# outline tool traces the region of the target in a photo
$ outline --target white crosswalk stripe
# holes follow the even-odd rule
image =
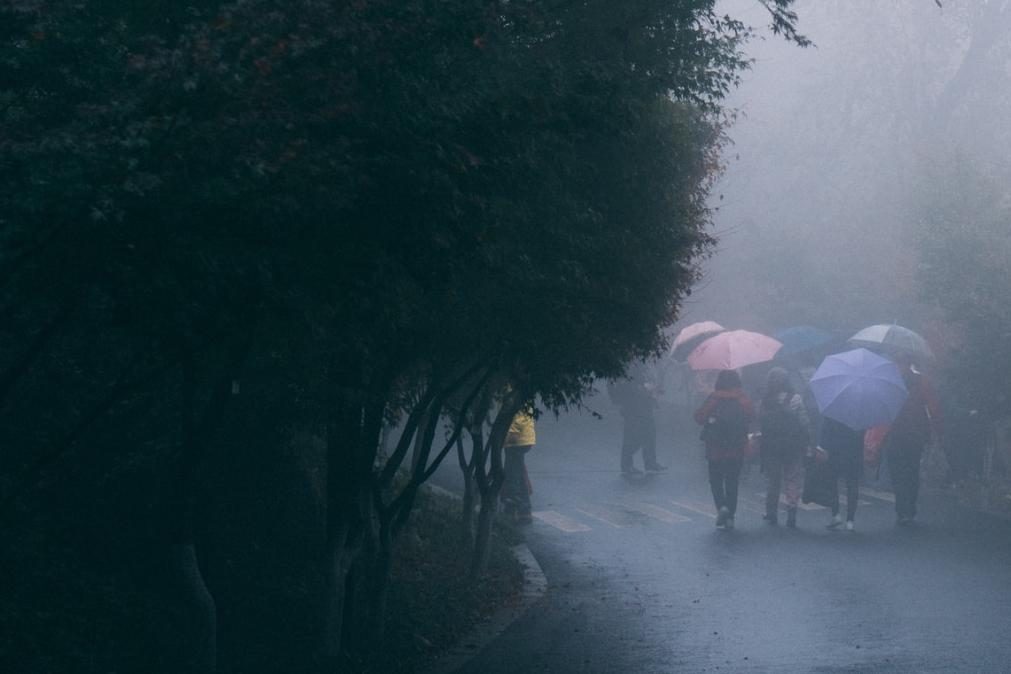
[[[893,503],[895,502],[895,498],[894,494],[867,487],[862,487],[860,491],[862,495],[869,497],[878,499]]]
[[[537,511],[532,513],[533,517],[549,525],[568,533],[584,532],[591,531],[591,527],[565,516],[558,512],[553,510]]]
[[[676,501],[671,499],[670,502],[676,506],[715,519],[716,515],[716,510],[712,505],[701,503],[697,501]]]
[[[629,506],[629,507],[650,517],[666,523],[675,524],[691,521],[691,518],[681,515],[651,504],[640,503]]]
[[[697,518],[651,503],[639,501],[599,503],[584,502],[570,508],[584,520],[553,510],[537,511],[531,514],[539,521],[566,533],[585,533],[594,529],[586,520],[606,525],[611,528],[622,529],[647,525],[651,521],[657,521],[667,525],[675,525],[693,521]],[[663,502],[679,510],[709,518],[716,518],[716,509],[710,502],[694,499],[667,499]],[[762,515],[765,511],[765,492],[754,492],[753,495],[741,495],[739,502],[739,511]],[[876,500],[869,501],[862,498],[859,502],[862,507],[872,506],[881,501],[894,502],[894,495],[864,486],[861,490],[861,496]],[[823,505],[799,503],[798,508],[807,511],[828,510]],[[845,506],[845,492],[840,494],[840,505]],[[781,504],[785,504],[785,498],[781,497]]]
[[[635,525],[642,524],[642,517],[641,513],[636,515],[624,509],[620,506],[604,506],[593,504],[585,504],[575,509],[582,514],[616,528],[623,528]]]

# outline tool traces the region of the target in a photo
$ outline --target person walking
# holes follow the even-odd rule
[[[738,483],[745,451],[748,441],[748,430],[755,413],[752,402],[743,391],[738,373],[733,370],[722,370],[717,377],[714,390],[694,414],[695,421],[703,426],[701,438],[705,445],[710,484],[715,506],[718,512],[716,526],[729,530],[733,529],[738,497]]]
[[[656,433],[655,410],[658,406],[656,397],[657,387],[644,362],[638,362],[630,370],[626,379],[613,382],[609,390],[612,401],[618,406],[623,422],[621,454],[620,464],[622,473],[626,475],[634,475],[641,472],[634,465],[634,456],[641,449],[646,472],[663,472],[667,468],[659,464],[656,455]]]
[[[845,526],[847,531],[853,531],[855,517],[859,496],[859,482],[863,469],[863,444],[864,432],[855,430],[831,418],[823,417],[819,446],[827,452],[828,473],[831,486],[831,508],[832,516],[830,522],[826,525],[828,529],[835,530],[843,525],[839,499],[838,484],[841,477],[846,483],[847,507]]]
[[[801,493],[803,476],[802,459],[812,445],[810,423],[802,396],[793,390],[787,370],[775,366],[768,373],[764,393],[759,405],[759,421],[762,470],[767,477],[767,487],[764,519],[771,525],[777,525],[781,489],[787,505],[787,527],[796,527],[797,508]]]
[[[905,526],[912,524],[916,516],[920,479],[920,463],[925,447],[932,435],[940,438],[942,429],[941,408],[936,394],[924,375],[907,359],[897,359],[908,391],[908,396],[896,419],[892,424],[885,439],[885,452],[896,499],[895,504],[898,525]]]
[[[525,456],[536,443],[535,419],[525,411],[520,411],[514,417],[503,446],[505,455],[504,466],[504,477],[501,495],[504,512],[509,519],[520,524],[528,524],[532,522],[532,509],[530,495],[531,491],[525,464]]]

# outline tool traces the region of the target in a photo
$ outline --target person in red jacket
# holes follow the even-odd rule
[[[886,456],[896,498],[895,504],[898,524],[904,526],[911,524],[916,516],[920,477],[920,464],[924,449],[932,435],[940,437],[942,430],[941,408],[937,397],[928,380],[914,366],[910,360],[900,358],[895,360],[899,366],[909,394],[899,414],[891,426],[885,439]]]
[[[733,529],[738,497],[738,481],[748,440],[748,430],[755,413],[752,402],[742,389],[740,376],[733,370],[720,371],[713,391],[694,415],[695,421],[703,426],[701,438],[705,444],[711,490],[718,513],[716,526],[728,529]]]

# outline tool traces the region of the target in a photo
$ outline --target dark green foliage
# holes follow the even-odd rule
[[[248,474],[300,434],[327,437],[327,472],[302,487],[320,491],[293,510],[263,508],[259,536],[277,542],[303,508],[328,502],[330,521],[352,522],[356,537],[371,526],[371,514],[358,512],[362,494],[384,508],[395,498],[409,512],[416,483],[398,493],[389,482],[405,456],[378,457],[379,419],[440,414],[448,394],[492,373],[554,406],[576,402],[593,376],[617,376],[630,357],[657,352],[708,247],[706,191],[717,166],[719,102],[747,64],[739,50],[750,29],[705,1],[541,2],[246,0],[202,4],[20,1],[0,5],[0,367],[0,505],[6,518],[47,504],[40,495],[67,483],[81,491],[132,494],[137,503],[123,506],[131,541],[150,551],[167,542],[215,542],[233,501],[285,500]],[[223,650],[241,642],[228,621],[247,605],[212,548],[210,583],[221,599]],[[769,0],[776,27],[795,39],[789,0]],[[154,552],[126,565],[157,573]],[[303,540],[298,554],[309,558],[321,551]],[[318,606],[308,606],[304,624],[315,625]],[[52,503],[41,524],[60,522]],[[108,512],[92,512],[93,526],[108,521]],[[96,543],[86,535],[72,544],[85,548]]]

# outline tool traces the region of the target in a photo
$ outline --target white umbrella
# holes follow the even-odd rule
[[[933,360],[934,355],[926,341],[921,335],[907,328],[894,324],[878,324],[865,328],[854,335],[848,340],[850,344],[856,347],[863,347],[892,354],[901,354]]]

